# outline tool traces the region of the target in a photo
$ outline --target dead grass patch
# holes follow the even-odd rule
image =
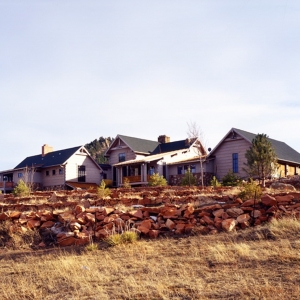
[[[72,248],[62,250],[54,249],[48,252],[29,252],[18,255],[8,251],[0,255],[0,288],[2,292],[1,299],[160,299],[300,299],[300,243],[297,232],[299,221],[294,220],[288,228],[284,220],[280,220],[276,223],[230,234],[224,233],[212,236],[202,236],[198,235],[185,238],[164,238],[156,240],[143,240],[133,244],[121,244],[115,247],[94,249],[94,251],[66,251]],[[267,232],[272,233],[276,238],[269,238]],[[290,234],[286,235],[287,230],[291,230]]]

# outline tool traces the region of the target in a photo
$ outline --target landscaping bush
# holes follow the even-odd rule
[[[186,186],[192,186],[196,185],[196,180],[197,182],[196,178],[195,178],[190,170],[190,168],[188,168],[188,169],[184,175],[183,179],[182,177],[181,185]]]
[[[227,174],[222,178],[222,185],[225,186],[237,186],[239,184],[240,180],[240,178],[235,174],[234,174],[232,170],[229,170]]]
[[[218,187],[222,186],[221,185],[221,184],[214,175],[213,177],[210,183],[211,183],[211,186],[215,188]]]
[[[109,196],[110,196],[111,192],[109,188],[107,188],[104,180],[102,180],[99,187],[97,187],[97,194],[99,198],[103,198]]]
[[[17,185],[13,190],[13,194],[14,196],[18,196],[21,197],[30,195],[30,189],[22,179],[21,179]]]
[[[158,174],[160,173],[154,173],[154,174],[150,176],[150,179],[148,185],[151,186],[166,186],[167,184],[167,180],[161,175]]]
[[[244,200],[253,199],[258,199],[261,197],[262,193],[260,186],[256,184],[253,180],[254,179],[249,179],[251,180],[247,183],[245,183],[242,185],[242,189],[244,189],[239,193],[239,197]]]

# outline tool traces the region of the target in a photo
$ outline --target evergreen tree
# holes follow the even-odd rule
[[[274,148],[271,143],[266,134],[257,134],[255,138],[252,141],[252,146],[246,152],[245,156],[247,160],[246,167],[245,171],[249,174],[250,177],[256,176],[262,181],[262,185],[265,186],[265,179],[273,174],[277,167],[277,156]]]

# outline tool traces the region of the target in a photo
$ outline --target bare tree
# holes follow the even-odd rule
[[[24,169],[23,174],[23,180],[27,187],[29,188],[30,192],[33,191],[34,187],[34,175],[36,171],[36,170],[33,166],[31,167],[26,166]]]
[[[204,187],[204,179],[203,164],[206,159],[207,154],[206,147],[205,137],[203,132],[196,122],[188,122],[187,124],[188,126],[187,135],[190,140],[191,138],[191,142],[194,143],[193,148],[195,152],[199,159],[201,176],[201,180],[202,188]]]

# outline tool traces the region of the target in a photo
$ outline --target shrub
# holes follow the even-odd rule
[[[183,179],[182,177],[181,185],[185,186],[189,186],[193,185],[192,186],[196,185],[196,178],[195,178],[190,170],[190,168],[188,168],[188,169],[184,175]]]
[[[225,186],[237,186],[239,184],[240,180],[240,178],[236,175],[234,174],[232,170],[229,170],[227,174],[222,178],[222,185]]]
[[[111,193],[110,189],[106,187],[105,181],[103,180],[102,180],[99,187],[97,187],[97,194],[99,198],[103,198],[109,196]]]
[[[150,176],[150,179],[148,185],[151,186],[166,186],[167,184],[167,180],[162,176],[158,174],[160,173],[154,173],[154,174]]]
[[[128,230],[125,231],[121,233],[114,233],[104,239],[105,242],[112,246],[115,246],[120,244],[124,244],[133,243],[138,239],[138,235],[136,232]]]
[[[123,187],[126,188],[131,188],[130,181],[126,176],[123,181]]]
[[[212,184],[210,185],[214,187],[214,188],[222,186],[221,185],[221,184],[214,175],[210,183]]]
[[[23,197],[21,196],[26,196],[30,195],[30,189],[22,179],[21,179],[17,185],[13,190],[13,195],[16,196]]]
[[[256,184],[253,180],[254,179],[250,179],[250,182],[246,183],[242,185],[243,190],[239,193],[239,197],[244,200],[253,199],[257,199],[261,197],[262,193],[260,186]]]

